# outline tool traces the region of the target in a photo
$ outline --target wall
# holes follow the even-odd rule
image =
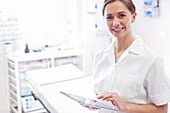
[[[109,36],[107,31],[106,31],[103,18],[101,14],[101,10],[102,2],[104,0],[84,0],[83,16],[84,28],[83,43],[84,47],[87,51],[86,58],[86,63],[85,61],[86,69],[85,68],[87,75],[92,75],[92,70],[93,58],[96,51],[106,46],[110,43],[110,36]],[[95,9],[95,5],[96,3],[97,7]],[[95,26],[96,25],[98,26]]]
[[[5,55],[6,49],[5,51],[6,47],[5,47],[6,45],[4,43],[0,42],[0,93],[1,91],[0,96],[0,113],[8,113],[8,99],[7,94],[8,90],[7,83],[7,79],[6,64],[6,59]]]
[[[11,41],[10,44],[8,41],[6,42],[7,41],[2,41],[3,39],[2,34],[3,34],[1,30],[3,29],[4,32],[7,33],[9,27],[7,28],[2,28],[2,26],[1,26],[0,35],[1,33],[0,39],[1,37],[0,42],[0,113],[7,113],[9,112],[8,103],[8,98],[7,94],[8,90],[7,83],[7,79],[6,64],[6,60],[5,55],[7,51],[5,50],[7,49],[6,46],[10,46]],[[7,24],[9,23],[5,20],[7,20],[12,17],[12,18],[14,17],[15,18],[21,10],[19,9],[21,8],[20,5],[21,5],[20,0],[0,0],[0,25],[2,25],[3,25],[5,21],[5,25],[11,25],[14,23],[12,23]],[[7,39],[4,39],[7,40],[9,39],[7,38],[9,38],[10,37],[6,37]],[[5,43],[9,43],[9,44],[10,45],[5,44]],[[7,31],[5,31],[6,29]],[[12,33],[11,31],[10,33]],[[13,48],[15,48],[14,46]]]
[[[72,20],[74,19],[71,18],[75,17],[75,8],[77,8],[72,6],[76,6],[75,1],[77,0],[72,0],[71,4],[68,0],[61,0],[63,1],[55,0],[22,0],[22,10],[21,15],[20,13],[22,35],[25,40],[25,41],[29,43],[30,47],[35,48],[39,48],[45,45],[54,46],[60,44],[65,43],[69,35],[74,35],[75,37],[75,31],[70,31],[70,29],[74,28],[75,21],[77,21],[77,19]],[[71,33],[73,34],[69,34],[69,30]]]
[[[170,78],[170,71],[168,68],[170,65],[170,51],[167,49],[170,48],[170,43],[169,45],[170,39],[170,30],[169,28],[170,24],[169,19],[170,21],[170,13],[167,11],[169,11],[170,1],[168,0],[160,0],[160,7],[159,14],[161,14],[157,17],[151,17],[153,18],[148,17],[144,17],[143,14],[143,1],[141,0],[134,0],[135,3],[137,8],[137,12],[138,14],[136,23],[134,23],[134,33],[140,35],[148,45],[161,55],[163,56],[167,72],[168,72]]]

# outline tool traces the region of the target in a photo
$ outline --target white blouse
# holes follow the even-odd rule
[[[115,62],[114,49],[114,42],[111,43],[108,47],[97,52],[97,53],[94,60],[93,74],[94,78],[94,91],[96,94],[100,94],[103,92],[115,92],[119,94],[119,95],[124,101],[132,103],[142,104],[153,103],[159,106],[167,103],[170,102],[170,83],[168,78],[165,72],[164,65],[162,58],[153,52],[150,48],[145,45],[141,38],[136,36],[135,40],[134,41],[124,52],[118,60],[116,64]],[[118,112],[108,111],[102,111],[101,109],[100,113],[117,113]]]

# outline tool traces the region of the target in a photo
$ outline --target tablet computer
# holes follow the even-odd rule
[[[105,103],[104,104],[104,100],[103,102],[98,100],[90,99],[80,96],[68,93],[61,91],[60,92],[60,93],[74,100],[75,101],[76,101],[85,106],[86,106],[99,109],[101,108],[111,110],[117,111],[115,106],[114,105],[110,106]]]

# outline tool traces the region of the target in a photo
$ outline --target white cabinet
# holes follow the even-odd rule
[[[26,71],[40,69],[49,68],[61,65],[68,64],[73,64],[83,71],[83,57],[85,52],[84,50],[74,49],[72,50],[63,50],[52,52],[28,53],[29,54],[15,55],[9,55],[7,56],[8,76],[9,94],[10,112],[13,113],[25,113],[37,110],[39,110],[43,109],[42,105],[38,101],[34,99],[31,93],[31,90],[27,83],[25,79],[26,75]]]

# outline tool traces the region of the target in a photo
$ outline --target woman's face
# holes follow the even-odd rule
[[[123,3],[118,1],[114,1],[116,2],[109,3],[105,8],[105,15],[104,15],[108,28],[113,35],[118,38],[128,37],[126,36],[131,35],[131,23],[133,23],[135,21],[136,13],[132,14],[131,13]]]

